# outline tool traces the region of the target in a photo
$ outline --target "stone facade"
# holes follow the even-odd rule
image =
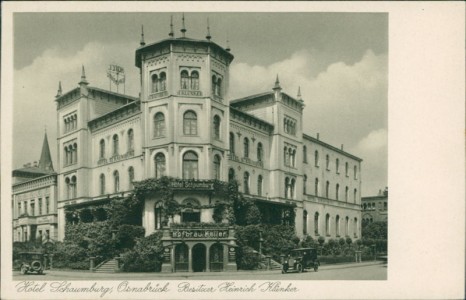
[[[365,197],[362,198],[362,219],[364,223],[381,222],[388,222],[388,190],[387,188],[383,191],[379,191],[378,195],[375,196]]]

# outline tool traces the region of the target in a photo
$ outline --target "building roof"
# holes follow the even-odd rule
[[[306,134],[303,134],[303,138],[309,140],[313,142],[321,145],[334,151],[344,155],[348,157],[358,161],[360,162],[364,161],[362,159],[349,153],[331,145],[324,142],[320,140],[310,136]]]
[[[40,160],[39,161],[38,168],[44,170],[50,171],[54,172],[52,160],[47,137],[47,133],[45,133],[43,143]]]

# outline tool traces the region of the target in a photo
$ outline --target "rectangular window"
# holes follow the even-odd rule
[[[38,215],[41,215],[42,213],[42,198],[39,198],[38,201],[38,207],[39,205],[38,210]]]
[[[49,197],[46,197],[46,201],[45,199],[46,203],[46,214],[49,214],[49,208],[50,204]]]
[[[31,216],[35,216],[35,205],[34,200],[31,200],[30,205],[31,212]]]

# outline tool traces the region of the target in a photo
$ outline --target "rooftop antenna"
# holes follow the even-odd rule
[[[143,25],[141,25],[141,36],[140,45],[143,46],[145,45],[144,36]]]
[[[174,37],[173,24],[173,17],[171,14],[170,21],[170,30],[169,35],[172,39]]]
[[[209,22],[209,18],[207,18],[207,34],[206,38],[209,42],[210,41],[212,37],[211,38],[210,29]]]
[[[180,30],[182,33],[182,37],[185,38],[185,34],[187,30],[186,31],[185,25],[185,21],[184,12],[182,15],[182,29]]]

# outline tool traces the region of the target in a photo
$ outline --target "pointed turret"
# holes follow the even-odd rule
[[[141,33],[140,46],[144,46],[145,44],[144,36],[143,25],[141,25]]]
[[[282,89],[280,85],[278,74],[277,73],[275,84],[273,90],[280,90]]]
[[[59,84],[57,92],[56,98],[60,98],[58,97],[62,96],[62,90],[61,81],[59,81]]]
[[[169,36],[172,38],[174,38],[173,21],[173,16],[171,16],[170,19],[170,29]]]
[[[211,36],[210,31],[209,20],[207,17],[207,32],[206,39],[210,41],[212,37]]]
[[[81,82],[80,80],[79,85],[87,85],[89,84],[87,80],[86,81],[85,68],[84,70],[84,65],[82,65],[82,69]]]
[[[42,150],[39,162],[38,167],[39,168],[46,171],[54,171],[52,162],[51,155],[48,142],[47,133],[45,132],[43,143]]]
[[[186,31],[185,25],[185,21],[184,14],[183,12],[182,19],[182,29],[180,30],[182,34],[182,37],[185,38],[185,34],[187,30]]]

